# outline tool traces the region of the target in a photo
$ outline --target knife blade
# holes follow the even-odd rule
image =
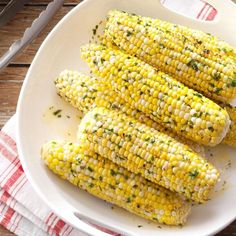
[[[7,24],[15,15],[18,11],[20,11],[29,0],[11,0],[0,13],[0,27],[1,27]]]
[[[16,41],[11,45],[9,49],[0,59],[0,69],[1,69],[7,66],[13,57],[14,57],[24,48],[31,42],[35,39],[48,23],[63,4],[64,0],[53,0],[53,1],[49,3],[46,9],[40,13],[39,17],[33,21],[32,25],[26,29],[24,33],[22,38]]]

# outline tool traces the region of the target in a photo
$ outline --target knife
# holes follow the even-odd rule
[[[53,1],[49,3],[47,7],[44,11],[40,13],[39,17],[33,21],[32,25],[28,28],[26,30],[23,35],[23,37],[12,44],[9,49],[0,59],[0,69],[1,69],[7,66],[10,62],[13,57],[14,57],[33,40],[35,39],[48,23],[63,4],[63,0],[53,0]]]
[[[7,5],[0,13],[0,27],[1,27],[5,25],[15,16],[16,12],[20,11],[29,0],[11,0]]]

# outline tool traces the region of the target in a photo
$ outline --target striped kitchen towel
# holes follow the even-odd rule
[[[26,177],[22,168],[18,155],[15,141],[16,129],[16,118],[14,115],[7,123],[0,132],[0,224],[2,225],[15,234],[25,236],[37,236],[56,235],[67,236],[83,236],[85,234],[67,224],[53,213],[37,195],[31,186]],[[171,9],[184,15],[201,20],[213,20],[217,14],[217,10],[205,2],[198,0],[161,0],[162,4]],[[112,235],[119,235],[111,231],[94,226]]]
[[[18,155],[15,140],[16,120],[16,116],[13,116],[6,124],[0,132],[0,224],[7,228],[9,230],[18,235],[27,236],[44,236],[48,235],[59,236],[84,236],[85,234],[67,224],[53,213],[37,195],[31,186],[26,177],[22,168]],[[94,226],[112,235],[118,235],[118,234],[102,228]]]
[[[173,11],[177,12],[180,14],[193,18],[200,20],[209,21],[211,21],[215,19],[217,14],[217,10],[212,6],[206,2],[201,0],[161,0],[161,3],[165,6]]]

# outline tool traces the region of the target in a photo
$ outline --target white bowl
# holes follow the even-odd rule
[[[105,19],[108,10],[116,8],[147,16],[156,17],[203,30],[217,35],[236,46],[236,34],[233,19],[236,9],[234,4],[227,0],[214,0],[211,4],[217,8],[220,14],[217,22],[210,22],[206,23],[183,17],[166,9],[156,0],[148,0],[144,1],[136,0],[87,0],[77,6],[60,21],[41,46],[27,74],[20,96],[17,109],[18,119],[18,148],[22,164],[26,174],[35,189],[48,205],[56,214],[75,227],[92,235],[106,235],[86,223],[86,220],[109,228],[126,235],[160,235],[164,236],[171,235],[180,236],[189,235],[210,235],[222,229],[236,218],[236,206],[235,202],[236,190],[236,150],[223,146],[210,150],[215,155],[210,159],[224,172],[221,179],[227,181],[226,189],[215,194],[214,198],[205,204],[194,207],[187,224],[183,228],[162,226],[160,230],[155,223],[150,223],[117,207],[112,211],[110,205],[61,180],[47,169],[40,159],[40,148],[45,141],[56,138],[74,140],[79,119],[75,116],[79,113],[60,99],[56,94],[53,80],[63,69],[71,69],[88,71],[87,66],[80,60],[80,46],[88,42],[92,35],[92,29],[101,19]],[[49,113],[53,112],[47,108],[54,105],[54,109],[62,109],[62,118],[57,118]],[[226,170],[227,161],[231,161],[231,167]],[[220,182],[218,189],[223,188]],[[144,225],[140,229],[138,225]],[[70,119],[65,116],[70,115]]]

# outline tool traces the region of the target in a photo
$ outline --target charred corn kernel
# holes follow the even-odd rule
[[[115,44],[128,53],[134,55],[159,69],[172,75],[181,82],[211,98],[222,101],[229,101],[236,97],[236,49],[210,35],[203,32],[167,22],[147,17],[143,17],[133,14],[114,10],[109,12],[108,16],[108,20],[106,25],[105,38],[110,38]]]
[[[107,108],[121,111],[127,115],[131,116],[143,123],[160,131],[165,133],[170,136],[190,146],[193,150],[197,152],[203,156],[205,156],[205,151],[203,146],[182,137],[179,137],[175,134],[158,123],[148,117],[142,112],[138,110],[130,108],[127,104],[117,93],[112,90],[108,84],[95,77],[85,75],[85,74],[76,71],[72,71],[64,70],[55,80],[55,84],[58,94],[73,106],[78,109],[85,113],[93,108],[98,107],[103,107]],[[103,130],[99,129],[98,134]]]
[[[156,71],[153,67],[138,59],[122,52],[118,50],[107,48],[101,45],[89,44],[81,48],[81,55],[84,60],[88,62],[89,66],[94,73],[105,80],[124,100],[130,106],[143,112],[153,120],[174,131],[179,135],[205,145],[214,146],[221,142],[229,129],[230,121],[229,117],[226,111],[216,104],[199,93],[193,90],[188,88],[165,73]],[[202,126],[205,122],[206,126]],[[116,71],[122,72],[117,73]]]
[[[119,112],[100,107],[94,109],[86,114],[82,120],[79,126],[77,138],[80,144],[97,153],[111,160],[117,164],[126,168],[130,171],[136,174],[140,174],[147,179],[171,190],[185,195],[186,197],[199,202],[206,200],[211,190],[219,179],[219,173],[217,169],[203,158],[187,146],[164,134],[139,122],[138,121]],[[112,142],[113,135],[117,137],[118,142]],[[105,138],[109,144],[105,146],[102,145]],[[98,128],[103,130],[102,135],[97,133]]]
[[[164,223],[170,225],[176,225],[185,223],[191,208],[190,204],[183,200],[179,195],[164,188],[145,179],[139,175],[135,175],[127,170],[121,167],[107,159],[100,156],[75,143],[62,142],[58,141],[52,141],[45,144],[42,148],[41,155],[46,164],[54,173],[67,180],[73,184],[102,199],[115,204],[129,211],[147,219],[157,222]],[[62,154],[64,160],[58,159],[58,154]],[[55,166],[54,162],[58,163]]]

